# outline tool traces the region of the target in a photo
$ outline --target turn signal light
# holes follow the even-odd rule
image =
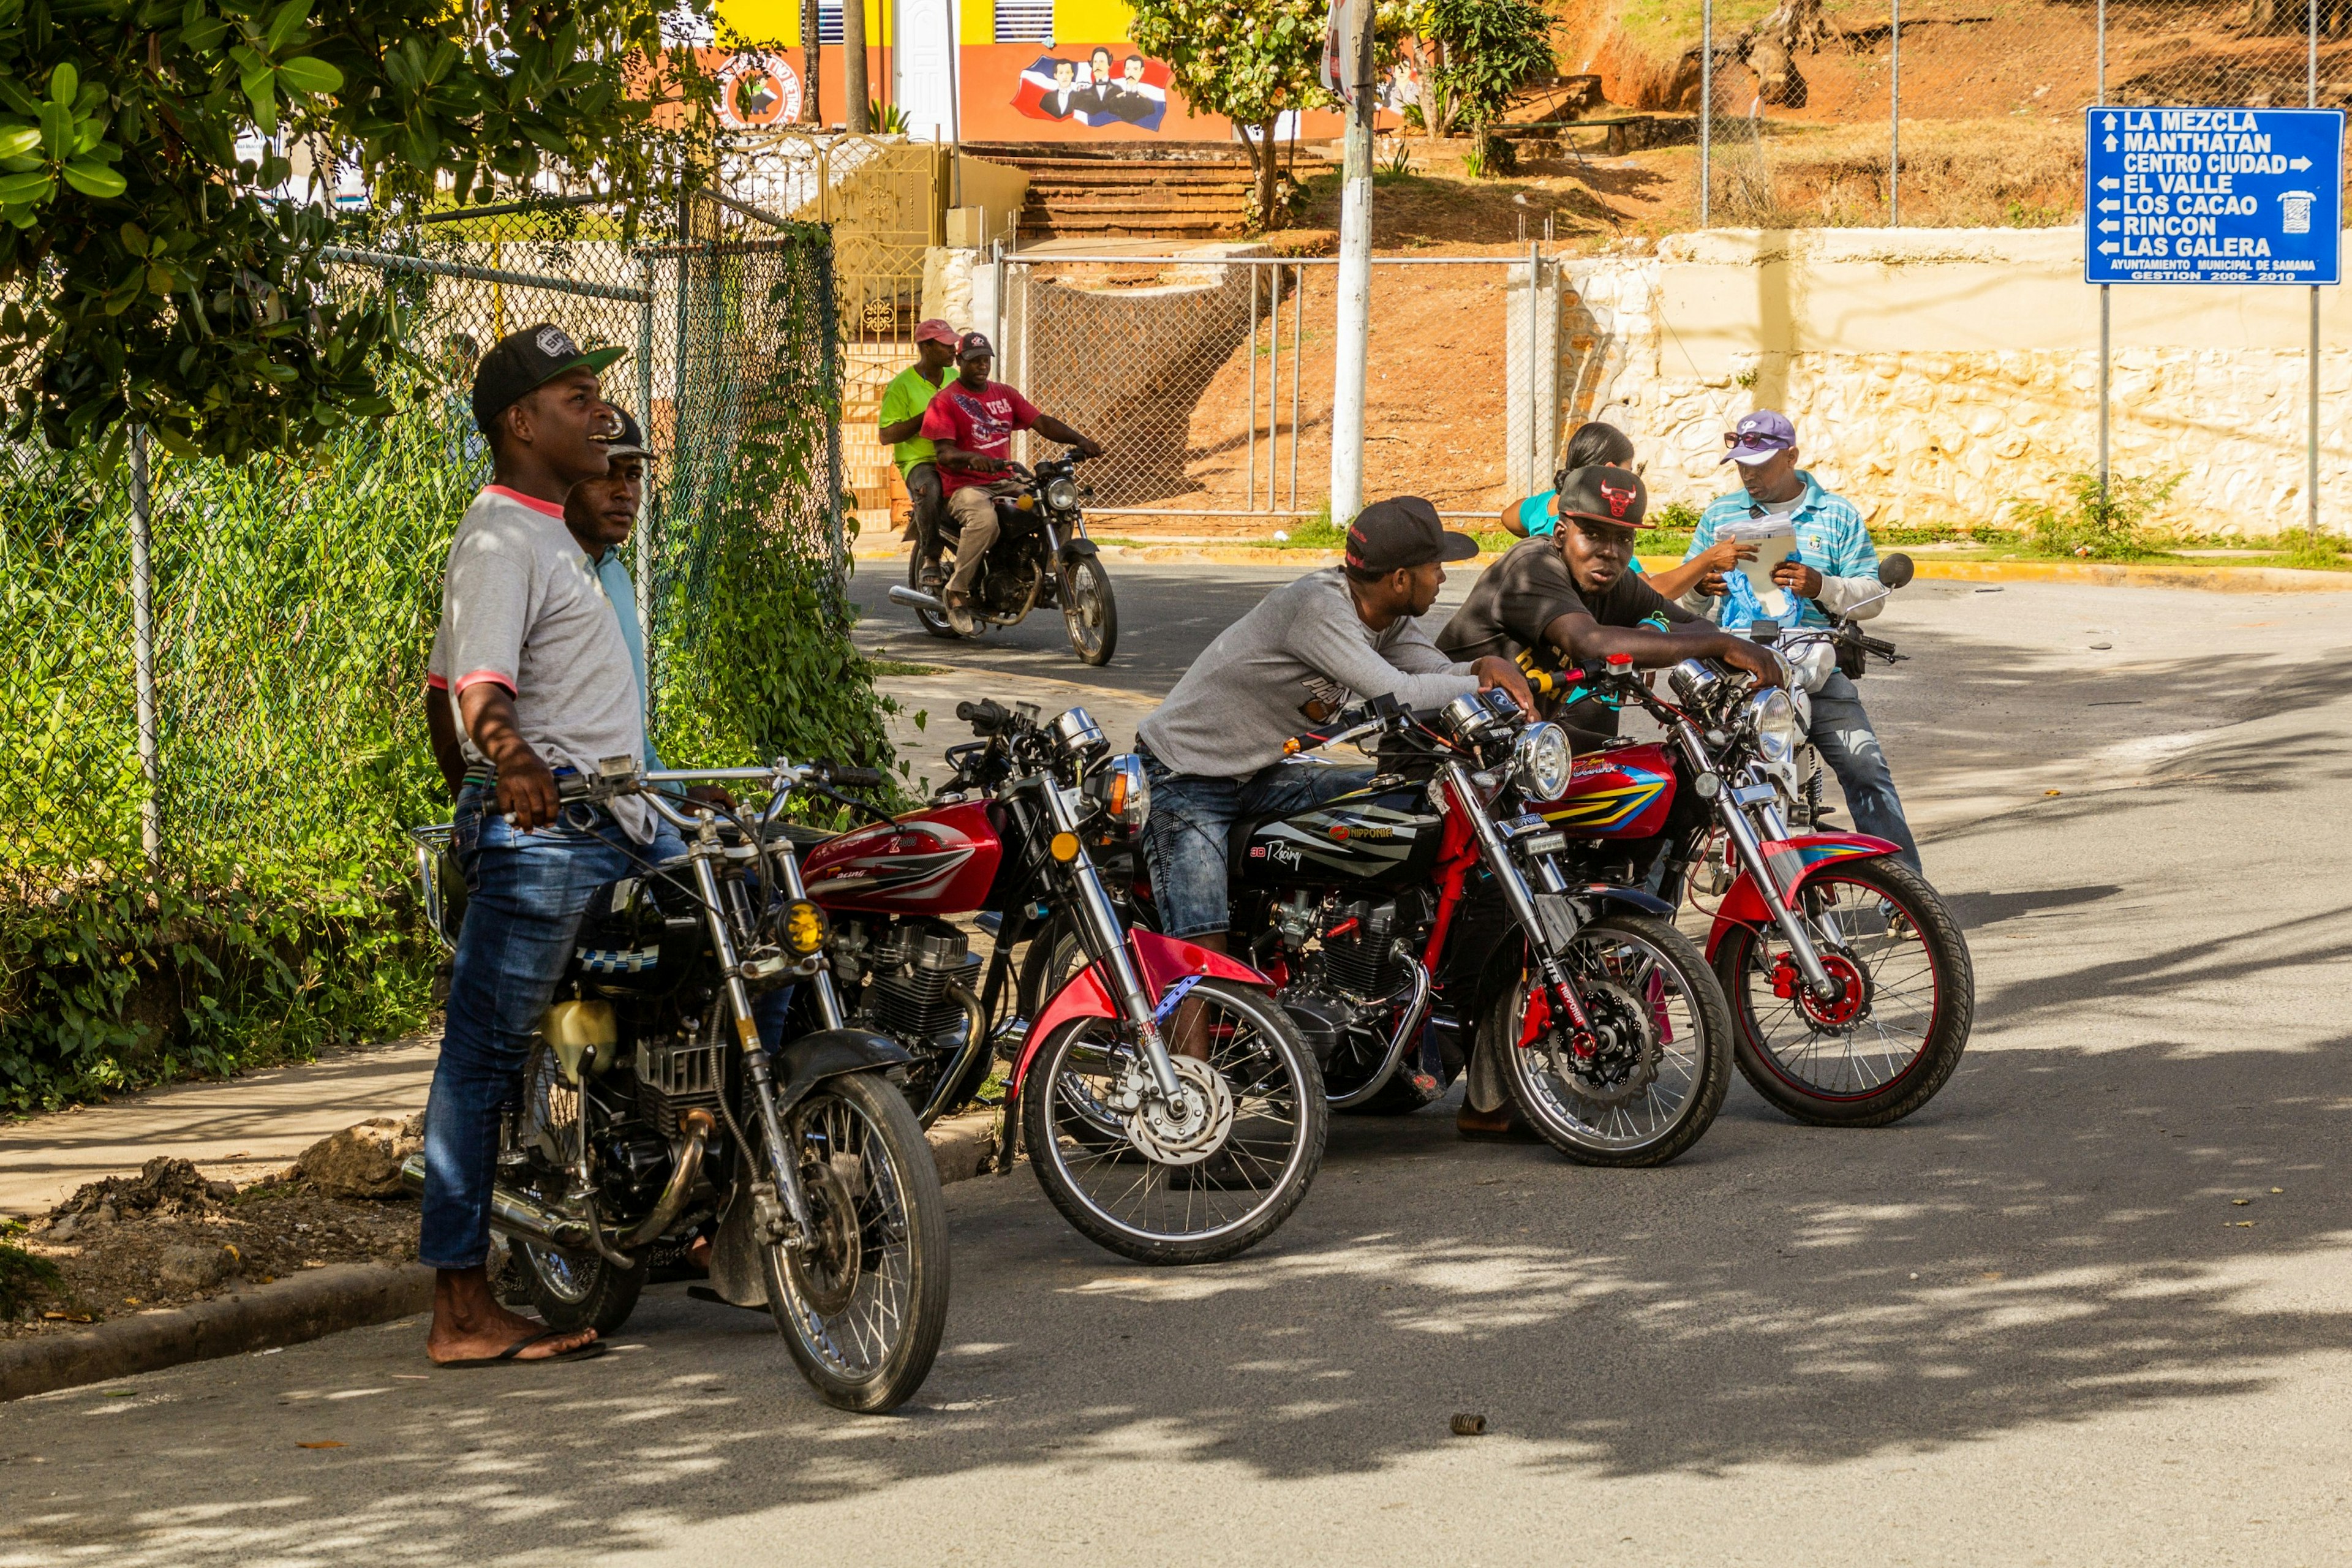
[[[807,957],[823,951],[828,934],[828,924],[823,910],[810,900],[797,900],[788,904],[783,911],[782,934],[784,944],[795,956]]]

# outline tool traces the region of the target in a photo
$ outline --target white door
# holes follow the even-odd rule
[[[957,130],[954,102],[950,89],[958,6],[955,0],[893,0],[894,102],[906,113],[910,136],[926,141],[953,140]]]

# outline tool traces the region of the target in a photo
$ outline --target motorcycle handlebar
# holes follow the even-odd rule
[[[835,786],[851,788],[880,788],[887,781],[881,771],[871,767],[847,765],[831,763],[816,763],[815,771],[822,781]]]
[[[1008,710],[992,700],[983,699],[974,701],[960,701],[954,712],[958,720],[971,724],[976,735],[993,735],[1001,731],[1012,717]]]

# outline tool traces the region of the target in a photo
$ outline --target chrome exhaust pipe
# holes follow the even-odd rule
[[[491,1198],[491,1228],[510,1237],[559,1250],[579,1252],[590,1250],[593,1247],[587,1219],[552,1207],[501,1184],[494,1184]],[[402,1164],[402,1177],[407,1189],[421,1195],[425,1183],[422,1153],[410,1155]]]
[[[946,607],[940,598],[904,584],[894,584],[887,591],[887,598],[892,603],[944,614]]]
[[[628,1251],[651,1246],[665,1234],[688,1203],[704,1158],[708,1140],[715,1131],[715,1120],[708,1110],[697,1108],[688,1110],[680,1118],[680,1126],[687,1135],[687,1142],[675,1157],[673,1173],[654,1209],[638,1226],[619,1239],[619,1247]]]

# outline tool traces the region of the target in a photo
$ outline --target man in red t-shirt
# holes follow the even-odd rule
[[[986,553],[1000,533],[993,498],[1021,494],[1020,482],[994,478],[1006,468],[1013,433],[1033,427],[1050,439],[1076,447],[1088,457],[1099,456],[1102,447],[1061,421],[1040,412],[1015,390],[989,377],[993,350],[985,335],[970,331],[960,340],[957,357],[958,376],[940,389],[927,409],[919,434],[934,443],[934,461],[945,488],[948,514],[961,529],[956,546],[956,567],[941,596],[950,626],[960,636],[972,636],[978,628],[971,613],[971,588]]]

